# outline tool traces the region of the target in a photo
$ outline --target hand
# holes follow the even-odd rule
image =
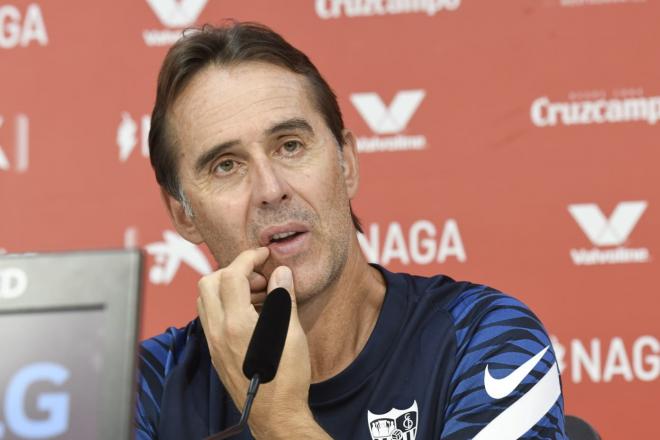
[[[239,411],[243,407],[249,382],[242,372],[242,365],[258,316],[251,300],[251,293],[263,289],[265,279],[254,272],[255,268],[263,264],[269,255],[269,248],[262,248],[244,251],[228,266],[202,278],[199,282],[198,312],[203,326],[213,365]],[[272,382],[261,386],[254,402],[249,421],[250,428],[255,438],[277,438],[275,431],[286,431],[294,422],[297,428],[302,423],[312,422],[317,429],[308,405],[308,394],[311,378],[311,372],[307,340],[298,318],[292,272],[287,266],[280,266],[274,270],[267,284],[267,292],[281,286],[288,290],[292,298],[292,310],[286,342],[276,377]]]

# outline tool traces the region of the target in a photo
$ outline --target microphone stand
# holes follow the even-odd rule
[[[205,440],[222,440],[238,434],[245,428],[252,405],[254,399],[260,384],[260,379],[258,374],[255,374],[250,381],[247,392],[247,396],[240,419],[238,423],[220,432],[206,438]]]

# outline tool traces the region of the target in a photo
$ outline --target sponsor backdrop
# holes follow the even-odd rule
[[[206,250],[187,243],[172,230],[148,161],[147,135],[157,72],[166,50],[185,27],[230,18],[266,22],[309,54],[337,92],[348,125],[357,137],[361,154],[362,185],[354,206],[366,229],[359,241],[369,259],[391,269],[426,274],[440,273],[492,285],[523,300],[537,312],[551,333],[562,368],[567,412],[589,419],[607,439],[660,438],[660,426],[654,419],[660,408],[660,341],[658,274],[660,267],[660,178],[660,63],[657,56],[659,2],[639,0],[315,0],[262,1],[218,0],[126,0],[107,2],[76,0],[0,1],[0,201],[2,205],[0,244],[3,253],[140,246],[147,256],[142,336],[154,335],[170,325],[182,325],[195,315],[196,279],[215,266]],[[11,280],[0,282],[0,301],[12,297]]]

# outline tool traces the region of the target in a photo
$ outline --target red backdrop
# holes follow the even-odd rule
[[[361,147],[362,186],[353,206],[366,225],[362,245],[369,258],[393,269],[425,274],[445,273],[457,278],[487,283],[522,299],[537,312],[554,338],[561,363],[567,412],[587,418],[607,439],[660,438],[660,429],[653,419],[660,408],[660,354],[657,283],[660,215],[659,148],[660,93],[658,49],[660,3],[641,0],[512,0],[503,2],[467,0],[290,0],[284,2],[225,0],[120,0],[106,3],[77,0],[0,1],[0,201],[2,205],[0,248],[12,252],[140,246],[147,250],[147,277],[142,330],[145,337],[172,325],[182,325],[194,316],[195,280],[212,266],[208,253],[183,241],[171,230],[148,160],[146,142],[158,68],[168,46],[183,27],[230,18],[265,22],[309,54],[336,90],[348,126],[354,130]]]

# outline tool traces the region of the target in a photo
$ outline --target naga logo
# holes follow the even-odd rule
[[[608,341],[601,338],[593,338],[586,343],[579,339],[572,339],[566,344],[561,343],[555,335],[550,337],[558,360],[558,364],[565,380],[569,379],[574,383],[579,383],[588,380],[594,383],[611,382],[618,377],[628,382],[635,380],[646,382],[656,381],[660,376],[660,342],[655,336],[647,335],[641,335],[629,343],[620,337],[613,337]]]
[[[376,135],[372,137],[357,137],[358,151],[363,152],[397,151],[406,150],[420,150],[425,148],[427,143],[425,135],[405,135],[401,134],[406,128],[409,122],[417,110],[425,96],[425,91],[420,89],[399,91],[387,107],[378,94],[372,92],[351,94],[350,100],[368,126]]]
[[[152,284],[170,284],[177,273],[182,263],[185,263],[203,276],[212,272],[210,264],[202,251],[195,245],[184,239],[175,232],[167,230],[163,232],[163,241],[151,243],[144,246],[147,253],[153,257],[153,263],[149,270],[149,279]],[[125,247],[130,248],[136,247],[136,238],[137,232],[135,228],[128,228],[125,233]]]
[[[454,219],[449,219],[445,222],[440,235],[434,224],[427,220],[419,220],[413,223],[405,236],[399,222],[393,222],[388,225],[383,240],[381,240],[380,227],[377,223],[370,224],[365,230],[368,234],[358,234],[358,239],[362,250],[369,262],[385,265],[397,260],[400,264],[407,265],[413,263],[423,265],[446,262],[448,258],[453,257],[459,262],[465,262],[467,259],[465,250],[457,223]]]
[[[660,96],[646,97],[637,97],[573,101],[563,102],[553,102],[547,97],[540,97],[531,104],[530,115],[532,123],[538,127],[556,126],[562,124],[567,126],[612,123],[636,122],[641,121],[654,126],[660,119]]]
[[[140,154],[144,157],[149,157],[149,152],[148,137],[150,126],[150,115],[144,115],[140,118],[139,125],[131,116],[128,112],[123,112],[121,116],[121,120],[117,129],[116,142],[119,149],[119,160],[123,162],[127,161],[138,144],[140,145]]]
[[[19,47],[26,47],[33,43],[43,46],[48,45],[48,37],[41,10],[38,4],[31,3],[27,6],[23,15],[19,8],[13,5],[0,5],[0,48],[9,49]]]
[[[69,426],[70,412],[70,394],[63,392],[55,392],[41,393],[36,396],[36,409],[26,407],[28,402],[34,402],[35,397],[31,396],[29,389],[33,384],[46,382],[55,386],[62,386],[70,377],[70,372],[64,366],[50,362],[38,362],[26,366],[22,368],[10,378],[4,399],[4,413],[6,420],[6,425],[0,422],[0,439],[5,439],[5,431],[9,431],[16,436],[11,438],[33,439],[56,438],[66,432]],[[40,417],[33,417],[36,413]]]
[[[146,46],[164,46],[172,44],[178,40],[182,34],[182,29],[195,23],[205,6],[208,0],[146,0],[149,5],[161,23],[171,29],[155,30],[146,30],[142,33]]]
[[[3,146],[3,139],[7,139],[5,133],[10,132],[12,127],[8,125],[4,117],[0,114],[0,171],[8,171],[13,170],[19,173],[27,172],[29,161],[29,120],[27,116],[23,114],[19,114],[14,118],[13,125],[13,151],[14,149],[13,161],[10,160],[7,154],[9,148],[5,142]]]
[[[588,238],[596,247],[592,249],[571,249],[570,254],[575,265],[589,265],[635,263],[644,263],[649,261],[649,252],[647,248],[627,248],[622,246],[627,240],[647,207],[647,201],[626,201],[618,204],[608,219],[607,219],[597,204],[569,204],[568,211]],[[604,250],[600,247],[609,247]]]
[[[445,10],[450,11],[456,10],[461,5],[461,0],[316,0],[315,7],[317,15],[322,19],[334,19],[345,15],[350,18],[355,17],[364,17],[420,13],[424,13],[430,16],[434,15],[439,11]]]

